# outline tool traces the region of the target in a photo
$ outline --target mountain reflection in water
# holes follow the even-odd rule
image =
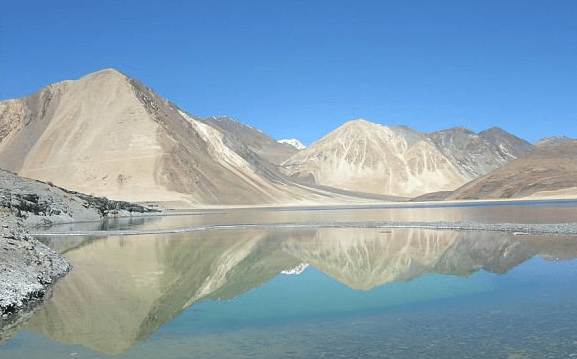
[[[121,353],[144,340],[185,309],[207,299],[230,300],[266,283],[281,272],[306,263],[350,288],[364,291],[395,281],[408,281],[427,273],[467,276],[481,269],[497,273],[504,273],[535,255],[548,259],[572,259],[577,251],[577,245],[572,238],[517,237],[506,233],[444,231],[401,229],[320,229],[318,230],[228,231],[113,237],[83,242],[83,246],[65,252],[75,269],[55,287],[53,298],[27,323],[26,328],[62,343],[81,344],[98,351],[110,354]]]

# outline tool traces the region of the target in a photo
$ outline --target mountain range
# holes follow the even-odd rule
[[[23,176],[48,182],[75,191],[135,202],[182,202],[194,205],[348,203],[416,198],[425,199],[466,199],[511,198],[541,195],[573,195],[577,187],[574,172],[576,166],[575,141],[568,139],[550,139],[531,144],[499,128],[492,128],[477,134],[465,128],[454,128],[427,134],[402,126],[384,126],[361,119],[348,122],[307,147],[295,139],[277,141],[262,132],[227,117],[200,118],[187,113],[140,82],[112,69],[106,69],[75,80],[55,83],[23,98],[0,102],[0,167]]]

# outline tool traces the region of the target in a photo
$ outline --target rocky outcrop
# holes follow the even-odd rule
[[[22,220],[17,218],[4,208],[0,208],[0,220],[2,228],[0,230],[0,343],[9,337],[12,329],[27,319],[36,308],[37,304],[41,303],[50,293],[51,287],[58,279],[66,274],[71,268],[69,263],[57,253],[35,239],[27,235],[22,225]]]
[[[149,213],[157,210],[125,202],[118,202],[69,191],[38,181],[24,178],[0,169],[0,312],[0,342],[9,335],[11,330],[27,319],[40,303],[50,294],[52,285],[70,270],[70,264],[57,253],[27,234],[27,228],[31,226],[75,221],[98,220],[105,216],[113,216]]]
[[[22,219],[25,225],[33,225],[81,221],[98,220],[105,216],[111,216],[150,213],[159,211],[141,205],[120,201],[113,201],[103,197],[96,197],[68,190],[39,181],[21,177],[7,171],[0,169],[0,208],[4,208],[18,218]]]

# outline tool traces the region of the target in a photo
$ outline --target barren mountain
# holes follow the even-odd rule
[[[477,134],[465,128],[456,128],[425,134],[402,126],[388,127],[361,120],[348,122],[307,148],[298,150],[299,144],[293,141],[280,143],[260,131],[226,117],[200,118],[189,115],[139,82],[109,68],[72,81],[65,81],[51,85],[25,98],[0,102],[0,167],[72,190],[126,201],[185,201],[195,204],[248,204],[327,203],[374,200],[383,200],[386,196],[438,198],[515,160],[525,158],[532,150],[568,142],[562,138],[542,140],[534,146],[498,128],[492,128]],[[473,198],[522,196],[536,192],[513,188],[512,182],[505,193],[497,194],[485,189],[477,194],[469,193],[464,195]],[[557,190],[571,187],[567,180],[554,185],[536,186],[544,190]],[[363,194],[382,197],[361,199]],[[457,192],[450,198],[462,198]]]
[[[438,149],[433,142],[420,133],[404,127],[391,128],[362,120],[355,120],[345,124],[305,149],[295,154],[282,164],[289,175],[315,183],[355,191],[401,196],[415,196],[430,192],[442,190],[453,190],[465,183],[465,178],[458,170]]]
[[[534,144],[537,147],[541,147],[550,145],[561,144],[570,144],[573,140],[565,136],[559,136],[557,137],[546,137],[541,139]]]
[[[289,156],[294,150],[253,129],[225,118],[200,120],[186,114],[142,84],[112,69],[92,73],[75,81],[66,81],[51,85],[25,98],[0,102],[0,166],[24,176],[51,182],[61,187],[116,199],[135,201],[171,201],[186,200],[192,203],[211,204],[230,204],[283,203],[306,200],[315,201],[350,198],[345,195],[335,195],[326,190],[313,189],[294,183],[279,172],[275,164]]]
[[[427,135],[438,147],[441,151],[451,162],[466,179],[473,180],[502,166],[509,161],[522,157],[532,150],[531,144],[496,127],[481,132],[477,134],[466,128],[459,127],[430,133]]]
[[[273,138],[256,129],[229,118],[227,117],[214,117],[206,119],[198,119],[218,129],[228,137],[230,142],[234,142],[244,145],[251,151],[275,165],[278,165],[298,151],[291,146],[287,146],[274,140]]]
[[[577,194],[577,141],[566,140],[562,141],[545,141],[535,147],[534,151],[517,160],[508,163],[502,167],[486,175],[463,186],[447,197],[447,199],[485,199],[514,198],[530,196],[548,196],[558,194]]]

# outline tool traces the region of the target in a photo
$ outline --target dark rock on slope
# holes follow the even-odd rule
[[[132,213],[140,214],[155,211],[142,206],[124,202],[111,201],[105,198],[98,198],[79,193],[69,191],[38,181],[24,178],[0,169],[0,338],[0,342],[10,335],[11,330],[29,317],[39,303],[49,295],[53,284],[70,270],[70,264],[57,253],[27,234],[27,228],[34,225],[85,220],[98,220],[107,215],[128,215]]]
[[[426,134],[430,138],[465,178],[472,180],[484,175],[502,166],[508,162],[524,156],[533,150],[531,144],[499,128],[494,127],[477,134],[466,128],[458,127]]]

